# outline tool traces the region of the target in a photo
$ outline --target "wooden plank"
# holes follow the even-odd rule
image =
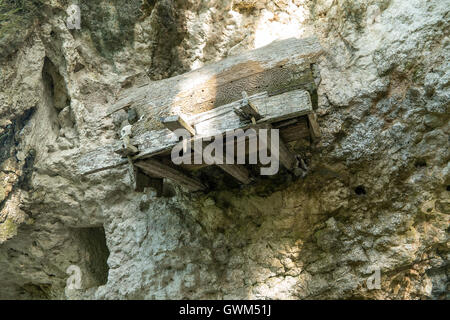
[[[279,140],[278,160],[286,169],[290,170],[294,169],[298,164],[296,157],[292,154],[283,141],[280,137]],[[260,128],[264,129],[268,129],[267,142],[268,143],[264,144],[263,140],[259,138],[258,144],[258,148],[266,148],[271,151],[271,144],[272,146],[271,139],[272,139],[271,134],[272,133],[270,129],[273,129],[270,124],[263,124]]]
[[[148,160],[139,161],[134,164],[150,175],[162,178],[167,178],[172,180],[178,184],[184,187],[190,191],[197,191],[205,189],[205,186],[201,182],[196,179],[189,177],[180,171],[175,169],[172,167],[154,159],[146,159]]]
[[[298,162],[296,158],[290,151],[285,144],[281,138],[279,138],[279,159],[282,164],[289,170],[292,170],[298,166]]]
[[[194,125],[221,116],[230,112],[233,112],[234,108],[238,107],[241,103],[242,100],[238,100],[229,104],[204,112],[197,114],[192,115],[188,117],[188,122]],[[268,98],[269,96],[267,92],[261,92],[256,94],[249,97],[250,100],[261,98]]]
[[[319,139],[321,136],[321,131],[317,121],[317,117],[315,113],[312,113],[308,114],[309,125],[311,136],[313,140],[313,141]]]
[[[137,174],[138,170],[139,169],[134,166],[132,161],[130,157],[127,158],[128,162],[128,168],[130,179],[132,189],[139,192],[142,192],[137,190],[138,189],[137,184],[138,179]]]
[[[279,127],[280,133],[280,138],[286,143],[299,140],[310,137],[310,130],[306,118],[299,118],[301,119],[296,119],[295,123],[293,123],[290,125]]]
[[[312,112],[312,107],[309,93],[303,90],[297,90],[274,96],[268,97],[266,93],[251,96],[250,98],[257,106],[263,118],[257,122],[260,124],[276,122],[305,115]],[[194,116],[186,121],[194,124],[196,135],[193,139],[198,139],[212,137],[225,134],[228,131],[239,129],[245,129],[253,124],[250,122],[243,122],[234,111],[235,106],[239,105],[240,100],[207,112],[203,115]],[[131,140],[132,144],[138,146],[139,154],[133,157],[133,160],[145,158],[170,151],[179,141],[177,136],[166,128],[161,130],[151,130]],[[104,169],[109,169],[127,162],[119,155],[114,153],[114,146],[108,146],[94,150],[86,155],[82,155],[78,163],[78,170],[80,174],[88,174]],[[117,142],[112,144],[117,148],[121,142]]]
[[[312,106],[310,96],[308,92],[303,90],[296,90],[269,97],[269,99],[257,98],[252,100],[262,115],[264,117],[257,123],[271,123],[293,118],[308,114],[312,112]]]
[[[195,134],[195,129],[180,115],[174,115],[170,116],[161,118],[161,121],[165,127],[172,131],[176,131],[178,129],[183,129],[187,130],[193,137]]]
[[[270,97],[258,95],[252,98],[252,103],[254,103],[263,118],[256,123],[270,123],[297,117],[313,112],[310,97],[308,92],[303,90],[293,91]],[[238,115],[234,113],[234,108],[239,106],[239,101],[231,104],[214,109],[211,113],[216,112],[216,116],[212,116],[207,120],[194,125],[198,136],[212,136],[223,133],[227,131],[247,127],[251,122],[243,122]]]
[[[189,115],[203,112],[240,99],[241,92],[245,91],[250,95],[265,91],[272,95],[301,88],[310,89],[315,86],[310,66],[324,52],[316,37],[303,39],[297,39],[293,38],[274,42],[270,45],[235,56],[229,57],[219,62],[207,65],[199,69],[171,78],[153,82],[141,87],[127,89],[121,92],[115,104],[109,107],[106,116],[126,107],[133,107],[139,115],[148,115],[157,118],[167,115],[171,112],[183,113]]]
[[[243,165],[235,164],[226,164],[225,150],[223,154],[222,164],[215,164],[222,170],[230,175],[243,184],[249,184],[252,180],[248,171]],[[208,155],[202,153],[201,155],[204,163],[215,163],[214,159]],[[193,160],[195,156],[196,152],[195,148],[191,148],[192,152],[191,160]],[[210,143],[208,142],[202,142],[203,147],[202,150]]]
[[[292,119],[284,120],[282,121],[273,123],[273,127],[276,128],[280,128],[292,125],[298,123],[299,119],[298,121],[299,118],[296,118]]]
[[[158,197],[162,196],[163,188],[163,178],[149,176],[149,175],[144,173],[142,169],[135,167],[135,191],[138,192],[144,192],[146,187],[147,188],[151,188],[155,190],[157,194]]]
[[[204,168],[209,166],[206,164],[181,164],[180,166],[184,169],[190,171],[196,171]]]
[[[252,180],[248,171],[243,165],[231,164],[221,164],[217,166],[227,173],[234,177],[235,179],[244,184],[248,184],[252,182]]]
[[[165,152],[177,143],[178,143],[179,139],[173,132],[168,129],[164,129],[160,130],[155,130],[149,131],[133,139],[132,138],[133,143],[139,147],[140,153],[132,159],[137,159],[141,158],[141,156],[146,154],[151,155],[156,155]]]

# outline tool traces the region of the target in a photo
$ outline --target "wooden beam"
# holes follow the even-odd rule
[[[245,91],[250,95],[265,91],[273,95],[301,88],[309,90],[315,86],[310,66],[324,53],[316,37],[303,39],[297,39],[293,38],[274,42],[267,46],[238,55],[229,57],[216,63],[209,64],[196,70],[174,77],[158,81],[153,81],[144,86],[125,89],[120,93],[117,101],[106,111],[106,116],[126,107],[133,107],[139,115],[148,115],[156,118],[168,115],[174,111],[190,115],[209,110],[241,99],[241,92]]]
[[[245,121],[246,120],[250,120],[255,124],[255,120],[260,120],[262,117],[259,112],[255,104],[249,99],[248,94],[244,91],[242,92],[243,98],[240,106],[236,107],[234,110],[241,120]]]
[[[314,112],[309,114],[308,113],[309,127],[311,136],[313,141],[314,141],[320,138],[321,136],[321,131],[317,121],[317,116]]]
[[[298,162],[296,158],[290,151],[281,138],[280,136],[279,141],[278,160],[283,166],[289,170],[292,170],[298,166]],[[271,142],[272,137],[271,136],[272,133],[270,129],[273,129],[270,124],[265,124],[260,126],[261,129],[268,129],[267,139],[267,143],[265,143],[260,139],[258,139],[258,148],[266,148],[272,152],[271,147],[272,143]],[[259,133],[259,130],[256,131]]]
[[[135,166],[134,165],[130,158],[128,158],[128,167],[130,175],[133,190],[137,192],[144,192],[146,188],[153,188],[157,193],[158,197],[162,196],[163,188],[163,178],[156,177],[148,175],[149,174],[144,174],[143,170]]]
[[[248,184],[252,182],[252,180],[248,171],[243,165],[235,164],[226,164],[225,154],[224,152],[224,157],[222,160],[223,164],[215,164],[222,170],[230,175],[243,184]],[[212,163],[216,161],[210,157],[202,153],[203,162]],[[195,148],[192,148],[192,159],[194,159],[196,152]],[[203,149],[209,142],[203,142]]]
[[[298,166],[298,162],[295,156],[293,155],[280,137],[279,140],[279,159],[282,164],[289,170],[292,170]]]
[[[195,134],[195,129],[180,115],[172,115],[170,116],[161,118],[161,121],[165,127],[172,131],[174,131],[178,129],[183,129],[187,130],[193,137]]]
[[[231,112],[234,112],[235,108],[239,107],[241,103],[240,99],[229,104],[218,107],[217,108],[200,113],[188,116],[189,120],[194,126],[200,123],[205,122],[217,117],[222,116]],[[248,97],[253,100],[260,98],[269,98],[268,92],[264,91]]]
[[[272,123],[299,117],[308,114],[312,112],[312,105],[310,95],[306,90],[295,90],[289,92],[269,97],[269,99],[264,99],[260,97],[253,99],[252,101],[258,109],[263,114],[263,118],[258,121],[258,123]]]
[[[155,176],[161,178],[167,178],[172,180],[178,184],[184,187],[189,191],[197,191],[205,189],[205,186],[201,182],[194,178],[190,177],[168,165],[164,164],[157,160],[153,159],[146,159],[148,160],[139,161],[134,164],[145,172],[150,175]]]
[[[286,143],[299,140],[310,137],[310,130],[307,119],[304,117],[295,120],[295,122],[285,126],[277,127],[280,131],[280,138]]]
[[[292,125],[298,123],[299,119],[300,118],[295,118],[293,119],[285,120],[278,122],[272,124],[274,128],[280,128]]]
[[[163,190],[163,178],[149,176],[149,175],[144,173],[142,169],[138,168],[136,168],[135,181],[135,191],[138,192],[144,192],[146,187],[147,188],[151,188],[155,190],[157,194],[157,198],[158,197],[162,196]]]
[[[128,162],[128,168],[131,185],[133,190],[137,191],[137,172],[138,170],[139,169],[134,166],[132,161],[130,157],[127,158]],[[140,191],[138,191],[138,192],[142,192]]]
[[[253,181],[252,180],[248,171],[243,165],[233,164],[219,164],[218,167],[230,175],[243,184],[249,184]]]
[[[296,90],[273,96],[268,96],[264,94],[259,94],[249,98],[258,110],[262,117],[257,123],[270,123],[298,117],[312,112],[312,107],[310,97],[308,92],[303,90]],[[229,130],[249,127],[251,124],[242,121],[234,111],[235,107],[240,105],[238,100],[237,102],[217,108],[208,112],[208,116],[207,120],[199,122],[195,122],[195,116],[192,122],[196,130],[197,135],[202,136],[212,136],[223,133]]]

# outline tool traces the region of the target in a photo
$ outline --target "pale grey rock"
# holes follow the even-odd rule
[[[448,226],[450,177],[448,127],[449,73],[448,7],[444,1],[397,0],[235,1],[236,10],[230,1],[158,1],[154,8],[145,8],[136,0],[111,16],[111,24],[120,17],[130,22],[119,30],[94,18],[102,13],[104,1],[88,3],[81,11],[89,23],[80,33],[71,33],[64,24],[64,11],[57,9],[45,17],[26,43],[15,45],[15,53],[0,60],[0,135],[10,132],[0,150],[0,298],[137,299],[289,299],[359,298],[380,299],[448,299]],[[323,138],[308,149],[308,173],[289,181],[287,177],[245,189],[220,190],[210,194],[188,195],[174,185],[164,198],[156,198],[151,189],[143,194],[132,192],[127,168],[118,168],[81,177],[75,171],[75,156],[115,140],[128,115],[124,112],[105,118],[105,112],[121,88],[172,76],[239,52],[258,47],[277,38],[315,34],[327,52],[315,67],[318,86],[318,112]],[[80,266],[83,274],[82,289],[66,293],[67,268],[72,264]],[[381,290],[369,290],[365,284],[375,265],[381,270]],[[51,94],[51,80],[57,83],[56,96]],[[62,6],[61,1],[47,1],[54,8]],[[22,124],[12,131],[13,122]],[[136,20],[136,12],[144,16]],[[43,68],[51,77],[43,76]]]

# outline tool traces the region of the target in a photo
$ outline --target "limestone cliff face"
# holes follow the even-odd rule
[[[68,30],[66,9],[73,2],[60,0],[21,1],[19,10],[4,0],[0,10],[0,298],[169,299],[275,298],[294,299],[357,298],[396,299],[448,299],[450,184],[449,145],[449,10],[445,1],[397,0],[233,0],[220,1],[190,0],[73,1],[81,7],[81,30]],[[326,52],[316,67],[320,77],[317,112],[324,137],[304,150],[309,169],[303,178],[286,175],[243,189],[221,189],[198,195],[186,194],[176,187],[164,197],[131,192],[126,168],[118,168],[82,177],[75,174],[75,156],[113,140],[127,115],[103,116],[121,88],[173,76],[233,54],[264,45],[278,38],[317,35]],[[82,272],[82,290],[65,290],[68,266],[77,264]],[[377,267],[381,273],[381,288],[370,290],[365,283]]]

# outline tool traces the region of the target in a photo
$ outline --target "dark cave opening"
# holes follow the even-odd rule
[[[78,267],[81,271],[81,289],[84,290],[101,286],[107,284],[109,269],[107,262],[110,253],[106,243],[105,231],[102,225],[93,227],[70,228],[67,230],[71,235],[71,240],[68,241],[63,250],[55,252],[61,259],[70,258],[64,265],[55,266],[55,268],[48,268],[46,274],[48,278],[38,278],[31,276],[21,280],[14,279],[14,274],[10,276],[12,280],[6,288],[0,288],[0,299],[4,299],[17,298],[22,300],[27,299],[61,299],[66,296],[67,280],[75,274],[68,271],[70,267]],[[8,260],[19,259],[24,255],[28,257],[29,254],[13,248],[8,249]],[[37,247],[39,242],[34,240],[29,242],[30,246]]]
[[[101,227],[95,227],[79,228],[73,229],[74,234],[80,241],[80,248],[82,251],[82,255],[83,261],[80,262],[76,261],[70,261],[75,265],[80,264],[81,269],[86,273],[83,279],[83,288],[89,288],[103,285],[107,283],[109,268],[107,261],[110,253],[106,241],[105,231],[102,225]]]
[[[357,186],[354,190],[357,195],[366,195],[367,192],[366,191],[365,187],[362,185],[358,185],[360,186]]]
[[[44,61],[44,66],[42,72],[43,79],[53,103],[53,107],[58,111],[59,111],[70,105],[70,97],[67,91],[66,85],[63,76],[59,73],[58,68],[54,65],[50,59],[46,57]]]
[[[425,160],[423,159],[419,159],[414,163],[416,164],[414,164],[416,168],[423,168],[427,166],[427,164]]]

